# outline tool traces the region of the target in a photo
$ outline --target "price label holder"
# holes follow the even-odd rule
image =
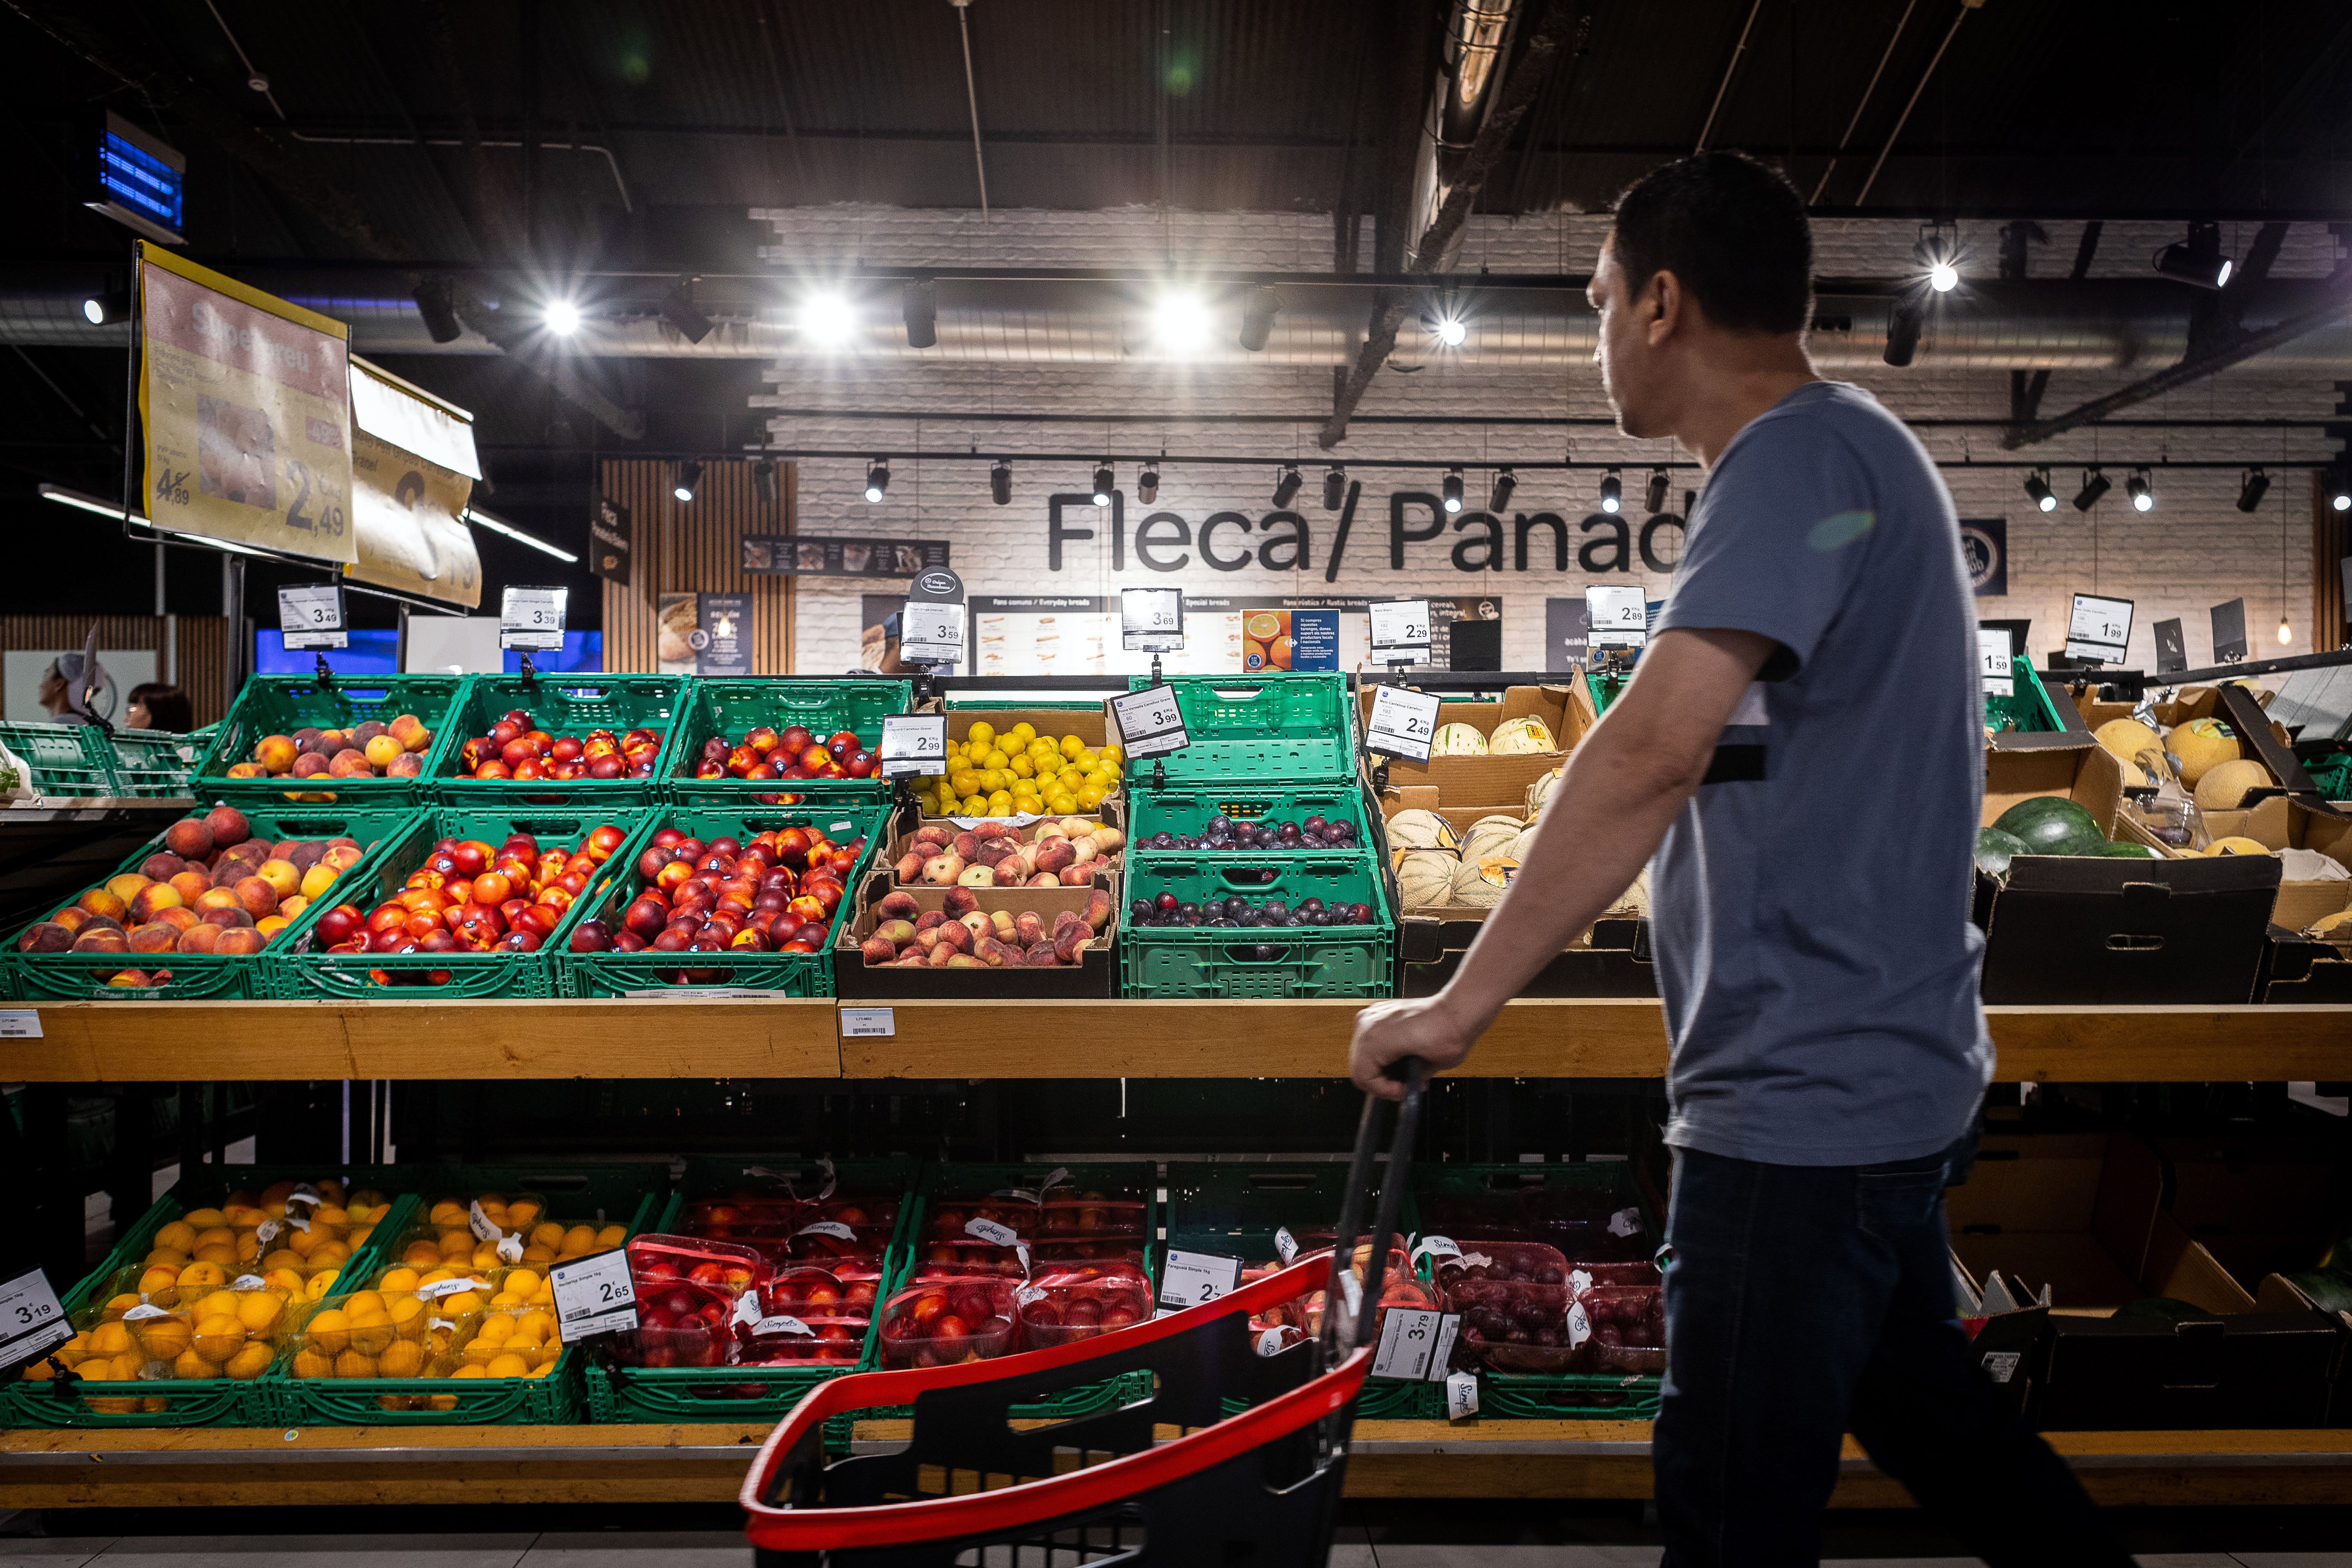
[[[548,1275],[555,1302],[560,1331],[564,1343],[574,1343],[588,1337],[635,1329],[638,1323],[633,1278],[628,1268],[625,1250],[616,1249],[551,1267]]]
[[[509,585],[503,590],[499,617],[499,643],[501,649],[559,650],[562,647],[568,605],[568,588],[558,586],[531,586]]]
[[[1994,696],[2013,696],[2013,668],[2011,635],[2006,628],[1979,626],[1978,633],[1979,666],[1985,694]]]
[[[1386,1313],[1370,1375],[1401,1381],[1443,1382],[1460,1322],[1459,1315],[1430,1310],[1391,1307]]]
[[[1190,746],[1180,705],[1172,688],[1163,685],[1110,699],[1108,704],[1121,737],[1121,743],[1129,760],[1165,755]]]
[[[2120,664],[2125,660],[2135,606],[2133,600],[2075,594],[2073,599],[2064,652],[2071,658],[2094,660],[2105,664]]]
[[[1441,701],[1439,695],[1409,690],[1391,685],[1378,686],[1366,729],[1366,749],[1398,758],[1425,763],[1430,757]]]
[[[899,654],[901,661],[911,664],[952,664],[961,662],[965,656],[967,613],[964,604],[909,600],[902,607]]]
[[[864,1037],[883,1038],[895,1037],[895,1013],[891,1007],[843,1007],[838,1010],[840,1035],[844,1037]]]
[[[1427,662],[1431,642],[1429,602],[1425,598],[1372,602],[1369,605],[1370,656],[1374,662],[1391,665]]]
[[[880,754],[880,773],[885,778],[938,773],[943,771],[946,742],[947,718],[944,714],[923,715],[887,715],[883,717]]]
[[[73,1337],[75,1332],[45,1274],[37,1268],[0,1283],[0,1367],[11,1367],[32,1359]]]
[[[1171,1250],[1164,1260],[1156,1316],[1164,1316],[1220,1299],[1237,1288],[1243,1260],[1236,1257]]]
[[[348,647],[348,626],[342,586],[333,584],[304,584],[280,586],[278,595],[283,646],[289,650],[314,649],[342,649]]]
[[[38,1011],[30,1009],[0,1009],[0,1039],[16,1038],[44,1038]]]
[[[1644,590],[1638,585],[1588,587],[1585,591],[1589,628],[1589,647],[1595,654],[1607,649],[1641,649],[1646,643],[1648,617]]]
[[[1129,587],[1121,590],[1121,626],[1123,648],[1127,651],[1160,652],[1181,650],[1185,645],[1183,624],[1183,595],[1179,587]]]

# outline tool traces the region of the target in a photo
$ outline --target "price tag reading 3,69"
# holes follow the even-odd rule
[[[45,1274],[37,1268],[0,1283],[0,1369],[16,1365],[72,1338],[75,1332]]]
[[[1425,656],[1431,642],[1429,604],[1426,598],[1373,602],[1368,605],[1370,653],[1376,662],[1419,662],[1419,656]]]
[[[1426,762],[1430,755],[1442,700],[1435,694],[1412,691],[1384,684],[1377,688],[1366,731],[1366,749],[1406,760]]]
[[[1182,590],[1171,586],[1156,587],[1129,587],[1121,590],[1121,619],[1123,650],[1154,652],[1181,650],[1184,646]]]
[[[633,1280],[624,1251],[617,1249],[552,1267],[548,1274],[557,1310],[558,1323],[564,1342],[572,1343],[588,1337],[635,1329],[638,1322]]]
[[[562,648],[568,605],[568,587],[508,586],[503,590],[499,619],[500,648],[553,650]]]
[[[883,716],[879,772],[886,777],[939,773],[943,768],[947,719],[944,714]]]
[[[281,586],[278,592],[283,645],[287,649],[340,649],[349,647],[342,592],[339,584],[301,584]]]
[[[1129,760],[1163,755],[1183,749],[1190,744],[1181,709],[1172,688],[1163,685],[1109,700],[1108,705],[1120,733],[1122,745]]]

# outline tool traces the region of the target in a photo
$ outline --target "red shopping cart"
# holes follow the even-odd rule
[[[1410,1061],[1358,1295],[1349,1266],[1371,1179],[1382,1101],[1368,1095],[1331,1257],[1302,1262],[1209,1303],[1098,1338],[985,1362],[846,1376],[815,1387],[766,1439],[740,1494],[760,1568],[1194,1568],[1208,1564],[1292,1568],[1326,1560],[1339,1499],[1354,1405],[1374,1353],[1368,1343],[1420,1119],[1425,1068]],[[1132,1373],[1150,1373],[1150,1393],[1052,1424],[1012,1425],[1012,1407]],[[828,1452],[824,1433],[833,1418],[913,1405],[911,1437],[896,1451],[842,1455]],[[1249,1327],[1251,1314],[1317,1289],[1327,1291],[1319,1337],[1261,1355]],[[1228,1399],[1248,1402],[1236,1415],[1223,1414]]]

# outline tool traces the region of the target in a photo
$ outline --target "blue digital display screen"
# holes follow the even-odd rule
[[[539,670],[602,672],[602,635],[600,630],[565,631],[562,648],[533,650],[531,656],[534,668]],[[520,673],[520,657],[519,650],[505,650],[502,667],[507,674]]]
[[[99,183],[104,196],[176,236],[184,234],[184,175],[155,154],[138,147],[110,128],[100,132]]]
[[[398,672],[397,632],[390,629],[350,631],[347,649],[285,649],[282,631],[258,627],[255,634],[255,672],[260,674],[313,674],[320,651],[323,651],[331,668],[340,674],[390,674]],[[563,648],[533,651],[533,667],[544,671],[599,672],[603,671],[601,630],[566,631]],[[520,673],[520,653],[509,649],[502,658],[506,673]]]

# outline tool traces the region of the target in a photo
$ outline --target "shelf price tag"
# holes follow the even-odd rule
[[[288,649],[341,649],[348,647],[348,630],[342,589],[340,584],[305,584],[280,586],[278,593],[283,646]]]
[[[1121,627],[1123,650],[1150,652],[1181,650],[1184,646],[1182,590],[1172,586],[1124,587],[1121,592]]]
[[[551,1268],[549,1273],[562,1338],[572,1344],[588,1337],[635,1329],[638,1322],[633,1278],[624,1250],[616,1249]]]
[[[1159,1295],[1160,1316],[1213,1301],[1230,1293],[1237,1287],[1243,1260],[1234,1257],[1171,1250],[1165,1257]]]
[[[2013,696],[2014,680],[2011,635],[2006,628],[1979,626],[1978,633],[1979,671],[1986,695]]]
[[[883,777],[894,777],[938,773],[943,772],[947,720],[944,714],[923,715],[888,715],[883,716],[879,770]]]
[[[0,1283],[0,1368],[28,1361],[73,1337],[75,1332],[45,1274],[37,1268]]]
[[[1459,1315],[1429,1310],[1391,1307],[1386,1313],[1370,1375],[1401,1381],[1443,1381],[1459,1326]]]
[[[1595,652],[1612,648],[1640,649],[1645,645],[1649,620],[1644,589],[1638,585],[1590,587],[1585,590],[1589,631],[1589,647]]]
[[[509,586],[503,590],[499,618],[499,642],[502,649],[555,650],[562,648],[568,605],[568,588],[558,586]]]
[[[838,1010],[840,1034],[844,1037],[895,1037],[895,1011],[889,1007],[843,1007]]]
[[[1431,642],[1431,616],[1427,599],[1370,602],[1369,608],[1370,657],[1377,663],[1425,663]]]
[[[2105,664],[2120,664],[2125,659],[2135,607],[2134,600],[2075,594],[2073,600],[2064,652],[2071,658],[2090,659]]]
[[[0,1010],[0,1039],[14,1038],[44,1038],[38,1011],[30,1009]]]
[[[1121,737],[1121,743],[1129,760],[1173,753],[1190,745],[1181,708],[1171,686],[1163,685],[1110,699],[1108,704]]]
[[[1441,700],[1437,694],[1411,691],[1389,684],[1377,687],[1366,731],[1366,749],[1406,760],[1426,763],[1430,756]]]
[[[963,604],[908,600],[901,610],[899,657],[904,663],[929,665],[960,663],[965,656],[967,608]]]

